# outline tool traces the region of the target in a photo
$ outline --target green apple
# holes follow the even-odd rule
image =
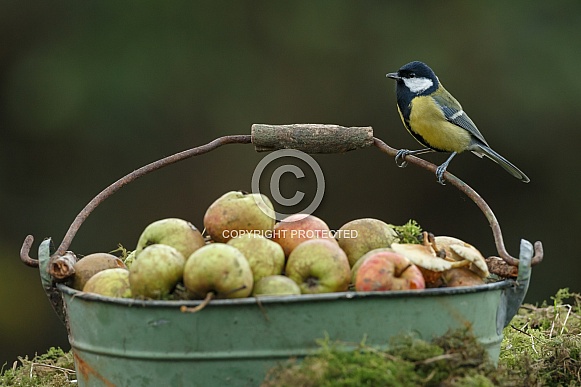
[[[193,294],[195,298],[205,298],[210,291],[215,294],[216,298],[242,298],[247,297],[251,294],[253,286],[253,275],[249,264],[243,253],[235,247],[219,242],[209,244],[197,250],[188,258],[184,269],[183,278],[184,286]]]
[[[212,240],[216,242],[226,243],[229,240],[246,232],[253,232],[268,236],[272,231],[275,221],[274,207],[268,198],[261,194],[252,194],[239,191],[232,191],[223,195],[210,205],[205,213],[203,222],[207,233],[211,236]]]
[[[156,244],[145,247],[138,255],[137,258],[130,267],[129,272],[129,281],[133,298],[141,298],[162,299],[168,295],[182,278],[185,263],[185,259],[181,253],[175,248],[164,244]]]
[[[95,274],[87,281],[83,289],[83,292],[99,294],[104,296],[122,298],[131,298],[131,293],[129,281],[129,270],[122,268],[112,268],[110,269],[106,269]]]
[[[313,239],[327,239],[336,242],[327,224],[322,220],[314,215],[304,214],[294,214],[287,217],[275,225],[273,230],[271,239],[282,246],[286,257],[289,257],[293,250],[301,243]]]
[[[100,271],[115,268],[122,268],[126,269],[126,266],[121,259],[111,254],[105,253],[92,253],[78,260],[73,267],[75,271],[73,278],[72,287],[78,290],[82,290],[89,279]]]
[[[285,276],[281,275],[270,275],[262,278],[254,284],[253,294],[254,296],[277,295],[301,295],[301,290],[297,284],[291,279]]]
[[[352,267],[365,253],[378,248],[385,248],[390,247],[392,242],[397,242],[397,235],[392,226],[380,220],[371,218],[364,218],[351,221],[342,226],[335,235],[340,247],[345,251]]]
[[[281,274],[284,268],[285,262],[285,256],[282,247],[276,243],[260,235],[252,233],[246,233],[230,240],[226,243],[241,251],[249,262],[253,274],[253,278],[255,283],[263,277],[274,275]]]
[[[184,257],[188,257],[196,250],[205,244],[204,238],[194,225],[185,220],[177,218],[168,218],[153,222],[144,229],[138,241],[135,251],[135,256],[138,260],[141,251],[150,245],[157,244],[161,244],[170,246],[178,250]]]
[[[286,275],[298,284],[303,294],[312,294],[321,293],[338,292],[347,290],[351,279],[350,266],[347,257],[343,251],[337,244],[325,239],[313,239],[301,243],[292,251],[288,259],[286,267]]]

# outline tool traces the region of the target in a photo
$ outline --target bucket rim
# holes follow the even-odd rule
[[[378,291],[359,292],[353,291],[313,294],[250,297],[235,299],[213,299],[207,306],[245,305],[268,304],[284,304],[349,299],[379,298],[392,299],[442,296],[485,292],[506,289],[516,285],[516,281],[512,279],[506,279],[481,285],[462,287],[431,288],[416,290]],[[160,308],[178,308],[182,306],[193,307],[200,305],[204,300],[145,300],[130,298],[117,298],[79,291],[64,284],[56,284],[58,290],[63,294],[75,299],[80,299],[90,302],[99,302],[111,304]]]

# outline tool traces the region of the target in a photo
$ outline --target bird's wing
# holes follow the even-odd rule
[[[431,95],[432,97],[442,110],[446,119],[450,122],[466,130],[476,138],[486,145],[488,145],[486,141],[466,112],[464,112],[459,102],[440,85],[443,92],[437,92]]]

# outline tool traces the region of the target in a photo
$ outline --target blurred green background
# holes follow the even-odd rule
[[[33,258],[40,241],[50,235],[58,245],[75,216],[91,198],[116,179],[151,161],[229,134],[250,134],[251,123],[332,123],[347,126],[373,126],[375,135],[394,147],[415,149],[418,145],[404,130],[396,111],[393,81],[384,76],[412,60],[425,60],[460,101],[493,148],[513,162],[531,178],[531,184],[522,184],[493,163],[467,154],[456,157],[449,169],[479,192],[497,214],[509,252],[517,256],[520,238],[544,241],[545,261],[534,270],[527,302],[543,301],[563,286],[580,292],[581,257],[574,246],[581,209],[579,169],[581,102],[581,3],[577,1],[398,2],[384,1],[193,1],[57,2],[4,0],[0,1],[0,364],[11,366],[17,355],[32,355],[58,345],[68,348],[66,331],[52,311],[39,283],[38,272],[21,264],[17,253],[26,234],[35,235]],[[434,175],[413,166],[403,169],[374,148],[338,155],[315,155],[326,178],[325,198],[316,213],[334,229],[355,218],[374,217],[400,225],[413,218],[435,234],[457,236],[475,245],[486,255],[496,254],[488,222],[471,201],[453,187],[437,185]],[[119,242],[132,250],[142,229],[153,220],[182,216],[201,228],[205,208],[224,192],[237,189],[249,190],[253,169],[265,154],[256,153],[251,145],[231,145],[156,172],[123,188],[90,215],[70,247],[79,255],[114,250]],[[285,180],[286,190],[312,192],[312,178]],[[446,155],[427,155],[427,159],[441,164]]]

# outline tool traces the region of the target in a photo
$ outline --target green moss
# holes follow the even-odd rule
[[[364,345],[354,351],[344,351],[340,343],[331,344],[323,343],[321,353],[308,357],[301,363],[294,362],[274,368],[263,383],[263,387],[286,386],[457,386],[494,386],[496,367],[488,360],[485,349],[465,330],[448,334],[431,343],[409,336],[402,336],[392,339],[386,350]]]
[[[422,241],[422,229],[418,223],[414,220],[410,219],[407,223],[401,226],[393,226],[394,229],[398,237],[398,242],[403,243],[420,244]]]
[[[552,298],[553,302],[551,306],[545,302],[541,306],[523,305],[519,312],[504,331],[504,338],[499,363],[499,370],[507,375],[513,374],[520,375],[524,380],[524,385],[537,386],[581,386],[581,295],[576,293],[570,293],[568,289],[562,289]]]
[[[316,356],[307,357],[303,362],[299,363],[292,361],[287,364],[279,365],[270,372],[263,385],[267,387],[302,386],[302,387],[321,386],[403,386],[420,382],[420,378],[414,371],[414,363],[407,361],[399,361],[395,362],[391,360],[392,356],[380,351],[377,351],[370,347],[366,347],[353,351],[341,351],[332,346],[324,349],[322,353]]]
[[[126,249],[123,245],[119,243],[117,248],[109,252],[109,254],[119,255],[118,256],[124,263],[129,269],[135,258],[135,251],[130,251]]]
[[[7,369],[5,364],[0,375],[0,386],[12,386],[35,387],[41,386],[45,387],[59,387],[66,386],[70,387],[75,375],[74,364],[72,352],[65,352],[58,348],[50,348],[46,354],[38,355],[31,360],[26,357],[19,357],[20,366],[16,363],[11,367]]]

